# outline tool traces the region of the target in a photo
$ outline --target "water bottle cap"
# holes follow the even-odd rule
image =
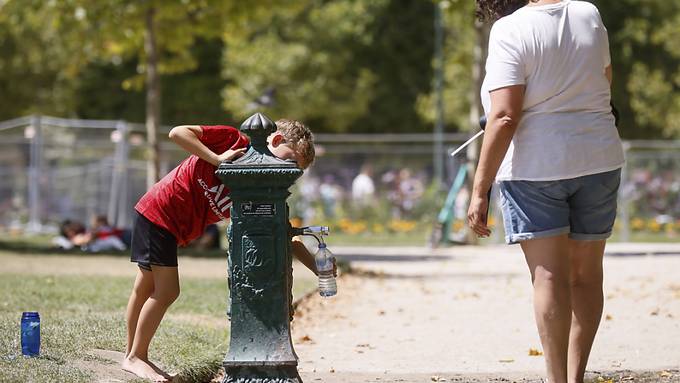
[[[22,318],[30,318],[39,317],[39,313],[37,312],[23,312],[22,314]]]
[[[325,248],[328,246],[324,243],[320,243],[318,246],[318,248]]]

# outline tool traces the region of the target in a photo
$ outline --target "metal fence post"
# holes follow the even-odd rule
[[[620,215],[620,242],[630,242],[630,220],[629,201],[630,201],[628,188],[626,187],[628,180],[628,167],[629,153],[631,145],[627,142],[623,142],[623,146],[625,162],[621,170],[621,176],[618,196],[618,200]]]
[[[434,18],[435,40],[435,48],[434,89],[436,97],[435,100],[435,122],[433,136],[433,179],[437,184],[438,191],[444,183],[444,155],[443,142],[444,120],[443,85],[444,57],[443,59],[443,40],[444,38],[442,20],[442,9],[443,3],[437,2],[434,7],[435,13]]]
[[[42,224],[40,214],[42,209],[41,196],[41,184],[40,180],[42,173],[42,148],[43,144],[41,115],[31,117],[30,127],[32,130],[32,136],[30,137],[30,151],[29,170],[28,191],[29,219],[27,227],[27,231],[32,232],[39,232],[42,228]]]
[[[117,227],[126,227],[128,218],[127,208],[128,196],[128,174],[129,150],[128,135],[129,127],[125,121],[118,121],[115,126],[116,132],[115,144],[116,144],[112,167],[112,173],[111,192],[109,196],[109,203],[107,216],[110,224]]]

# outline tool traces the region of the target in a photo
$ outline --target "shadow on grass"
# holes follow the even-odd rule
[[[89,252],[78,249],[65,250],[60,248],[54,247],[50,242],[50,238],[41,236],[31,237],[0,238],[0,251],[6,251],[26,255],[53,255],[57,256],[64,255],[81,255],[85,254],[103,256],[112,256],[129,257],[129,250],[123,251]],[[226,255],[226,250],[217,248],[211,249],[201,249],[193,247],[178,248],[178,256],[184,256],[202,258],[224,258]]]

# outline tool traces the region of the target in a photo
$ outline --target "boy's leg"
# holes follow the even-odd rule
[[[569,282],[569,253],[567,234],[562,235],[524,241],[520,242],[530,270],[534,289],[534,311],[537,325],[546,360],[548,380],[549,383],[565,383],[567,379],[567,355],[572,312]]]
[[[152,272],[143,268],[140,265],[135,281],[134,286],[129,299],[126,311],[127,335],[127,343],[125,355],[127,357],[134,342],[134,338],[141,309],[154,290],[154,286]]]
[[[571,272],[570,283],[573,315],[572,316],[569,345],[568,370],[569,383],[582,383],[588,359],[595,336],[598,329],[602,314],[604,301],[602,288],[603,280],[603,270],[602,263],[606,240],[588,241],[569,240]]]
[[[153,277],[154,291],[144,304],[140,312],[136,330],[130,351],[123,364],[123,368],[141,377],[149,378],[156,381],[166,381],[167,374],[158,371],[152,363],[148,361],[148,351],[149,345],[167,309],[179,295],[179,284],[177,267],[153,266],[151,272]]]

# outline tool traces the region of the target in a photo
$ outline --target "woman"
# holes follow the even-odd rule
[[[610,105],[611,69],[607,33],[595,6],[587,2],[564,0],[477,0],[478,16],[495,22],[490,32],[489,52],[481,95],[488,121],[477,170],[468,214],[469,226],[478,236],[489,236],[487,224],[488,193],[494,178],[499,182],[507,243],[520,243],[530,270],[534,289],[534,311],[546,361],[548,378],[551,383],[582,382],[589,354],[602,314],[602,261],[606,239],[610,236],[616,213],[616,199],[624,157]]]

